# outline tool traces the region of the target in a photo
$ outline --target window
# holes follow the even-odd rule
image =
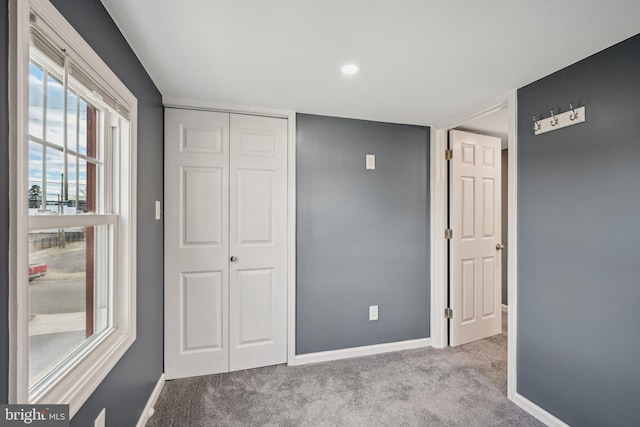
[[[135,339],[135,137],[137,102],[135,98],[47,0],[31,0],[17,15],[19,33],[18,40],[28,44],[28,57],[23,58],[25,72],[17,77],[24,92],[18,99],[27,116],[18,134],[17,169],[24,171],[17,181],[17,281],[17,336],[15,398],[17,402],[69,404],[73,416]]]

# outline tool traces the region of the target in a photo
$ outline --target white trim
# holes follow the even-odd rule
[[[167,108],[194,109],[196,110],[215,111],[229,113],[246,114],[250,115],[252,114],[269,117],[290,118],[296,114],[290,110],[275,109],[269,108],[242,105],[227,103],[221,103],[188,98],[172,97],[163,96],[163,105]]]
[[[433,128],[440,130],[442,129],[447,130],[461,126],[468,122],[495,112],[503,108],[508,105],[511,108],[510,102],[513,94],[515,97],[516,91],[512,90],[489,101],[483,104],[471,109],[466,112],[453,117],[449,120],[441,123]]]
[[[422,348],[431,346],[431,338],[418,339],[395,342],[372,345],[329,351],[305,354],[295,356],[295,363],[290,365],[301,365],[338,360],[359,357],[405,350]]]
[[[446,161],[443,156],[447,145],[447,139],[446,132],[432,128],[430,142],[430,215],[431,219],[430,240],[430,285],[431,289],[430,314],[431,331],[430,336],[433,347],[438,348],[444,348],[447,344],[447,322],[444,316],[444,310],[447,305],[447,292],[446,288],[447,274],[447,244],[443,234],[446,227],[447,203],[446,195],[447,175]]]
[[[562,421],[534,403],[530,401],[521,395],[516,393],[513,397],[509,397],[514,403],[532,415],[545,424],[550,427],[569,427],[569,425]]]
[[[164,386],[165,382],[165,375],[166,374],[162,373],[147,402],[135,427],[144,427],[149,419],[155,412],[154,408],[157,401]]]
[[[28,336],[28,311],[20,308],[28,306],[28,289],[15,285],[19,283],[28,283],[27,272],[18,266],[28,265],[28,241],[17,237],[28,235],[28,223],[19,219],[28,215],[28,203],[26,198],[21,199],[18,189],[26,188],[28,168],[23,160],[27,154],[26,144],[18,144],[12,142],[24,140],[28,121],[27,98],[29,80],[23,77],[28,74],[29,48],[29,3],[21,0],[11,0],[9,4],[9,117],[9,136],[10,178],[9,201],[10,219],[9,242],[10,246],[9,257],[9,333],[10,339],[9,368],[9,403],[24,402],[28,393],[27,386],[29,378],[28,365],[21,362],[29,358],[28,347],[19,345],[22,337]]]
[[[80,214],[78,215],[33,215],[29,217],[29,231],[63,228],[96,226],[103,225],[116,224],[118,220],[118,216],[114,214],[98,215],[86,214]]]
[[[109,373],[128,348],[135,340],[135,335],[118,332],[113,330],[102,339],[97,341],[95,345],[91,345],[86,348],[75,358],[77,361],[72,362],[70,369],[66,369],[56,378],[38,390],[36,394],[31,396],[29,403],[44,404],[52,402],[69,404],[71,418],[77,412]],[[100,348],[104,352],[98,351]]]
[[[518,237],[517,214],[518,210],[517,195],[517,150],[518,146],[517,135],[517,93],[514,89],[509,96],[508,129],[508,235],[507,249],[509,248],[507,259],[508,275],[507,279],[508,289],[508,332],[507,393],[509,399],[514,400],[517,390],[517,316],[517,301],[518,285],[517,281]]]
[[[503,313],[508,313],[508,305],[504,304],[502,304],[501,307]]]
[[[288,268],[287,295],[287,359],[288,365],[295,361],[296,349],[296,246],[297,242],[296,229],[296,119],[296,113],[291,111],[288,115],[288,204],[287,212],[288,222],[288,243],[287,264]]]

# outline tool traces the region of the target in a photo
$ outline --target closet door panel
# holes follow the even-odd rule
[[[165,350],[165,372],[168,379],[227,372],[229,368],[229,262],[229,114],[175,109],[166,109],[165,116]]]
[[[283,119],[230,114],[230,254],[235,261],[230,263],[230,367],[232,371],[282,363],[286,363],[287,291],[287,121]]]

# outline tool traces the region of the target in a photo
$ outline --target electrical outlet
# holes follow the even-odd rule
[[[106,408],[103,408],[103,409],[95,420],[94,423],[94,427],[105,427],[106,419]]]
[[[374,306],[369,306],[369,321],[373,321],[378,320],[378,306],[376,305],[372,305]]]

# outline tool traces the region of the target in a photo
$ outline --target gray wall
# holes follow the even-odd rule
[[[640,382],[640,196],[640,39],[639,35],[518,90],[518,174],[519,256],[518,278],[518,392],[569,424],[577,426],[637,426]],[[531,115],[548,117],[550,109],[566,111],[569,103],[586,106],[587,122],[539,136],[533,136]]]
[[[429,316],[429,225],[428,202],[429,128],[300,114],[297,122],[297,354],[308,353],[427,337],[430,333]],[[376,170],[365,170],[365,154],[376,154]],[[379,305],[379,320],[370,322],[367,317],[369,305]]]
[[[8,263],[9,241],[8,237],[9,227],[9,195],[8,191],[9,177],[8,110],[8,80],[7,76],[8,64],[8,0],[0,0],[0,403],[7,403],[8,395],[9,346],[8,323],[8,290],[9,286]]]
[[[53,0],[52,2],[136,96],[139,103],[138,156],[138,219],[137,340],[72,420],[72,426],[89,426],[104,406],[107,410],[107,426],[134,426],[151,392],[163,370],[163,280],[162,221],[154,221],[154,200],[162,200],[163,186],[162,166],[163,162],[163,112],[161,96],[155,86],[105,10],[99,0]],[[8,346],[6,338],[7,331],[6,300],[3,296],[6,291],[6,264],[7,224],[4,206],[0,211],[0,262],[2,275],[0,279],[2,284],[0,334],[1,396],[5,402],[7,385],[5,362]],[[8,200],[7,186],[3,184],[7,180],[6,155],[0,155],[0,199]],[[2,112],[0,119],[0,128],[5,136],[6,111],[1,106]],[[4,137],[0,139],[0,150],[6,154],[7,141]],[[6,58],[6,47],[3,43],[1,58]],[[1,83],[5,84],[6,78],[0,78]],[[7,26],[2,25],[2,34]],[[2,9],[7,5],[3,0]]]
[[[501,153],[501,161],[502,165],[501,174],[501,198],[502,238],[502,242],[505,246],[502,252],[502,304],[508,305],[508,253],[509,249],[508,244],[508,150],[504,149]]]

